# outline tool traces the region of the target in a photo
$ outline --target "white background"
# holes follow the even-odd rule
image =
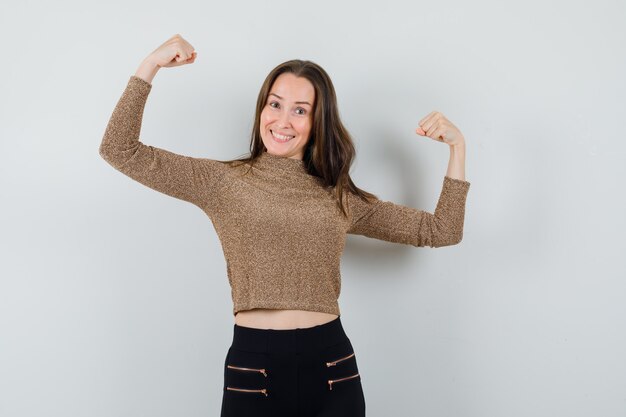
[[[397,203],[434,211],[448,161],[447,146],[414,133],[420,119],[438,109],[462,130],[467,142],[466,180],[470,181],[463,242],[440,249],[417,248],[349,235],[342,265],[341,320],[355,347],[369,416],[567,417],[626,416],[626,290],[623,252],[626,88],[626,7],[622,1],[575,1],[299,2],[278,0],[238,2],[91,1],[33,2],[3,1],[0,16],[2,63],[0,70],[0,411],[2,417],[218,416],[220,407],[224,357],[232,338],[233,315],[223,253],[211,221],[196,206],[156,192],[118,173],[99,156],[98,149],[111,112],[141,60],[172,35],[179,32],[199,53],[194,65],[163,69],[155,77],[144,115],[142,142],[186,155],[230,159],[247,152],[257,94],[266,74],[279,63],[294,58],[313,60],[328,71],[337,91],[341,118],[357,142],[357,158],[351,173],[358,186]]]

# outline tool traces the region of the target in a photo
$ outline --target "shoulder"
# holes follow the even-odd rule
[[[354,220],[356,220],[362,217],[377,207],[382,201],[375,195],[367,192],[359,193],[348,189],[344,190],[345,197],[344,201],[346,202],[347,210],[350,217]]]

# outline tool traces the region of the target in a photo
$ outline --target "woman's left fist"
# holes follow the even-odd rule
[[[451,146],[455,146],[464,144],[464,137],[458,128],[453,124],[441,113],[437,111],[433,111],[425,117],[419,122],[419,127],[416,129],[416,133],[423,136],[427,136],[433,139],[447,144]]]

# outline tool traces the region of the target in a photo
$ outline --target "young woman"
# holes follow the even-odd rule
[[[130,79],[110,118],[99,150],[100,154],[110,165],[131,178],[155,190],[196,205],[204,211],[213,223],[223,248],[233,303],[234,325],[233,339],[225,357],[222,416],[365,416],[365,401],[355,351],[341,324],[338,302],[341,287],[339,263],[347,233],[418,247],[438,247],[457,244],[462,240],[466,197],[470,184],[464,178],[465,141],[460,131],[439,112],[432,112],[421,120],[415,132],[450,146],[450,159],[437,207],[433,213],[385,201],[355,186],[348,173],[355,154],[353,141],[339,118],[334,87],[327,73],[312,61],[292,60],[280,64],[269,73],[259,92],[250,144],[250,156],[229,161],[185,156],[139,142],[144,107],[158,69],[193,63],[197,55],[192,46],[179,35],[175,35],[147,56]],[[221,126],[214,131],[217,137],[228,136],[228,127]]]

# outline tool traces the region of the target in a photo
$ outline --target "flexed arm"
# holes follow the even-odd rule
[[[155,68],[160,68],[166,58],[151,54],[142,64],[134,75],[130,79],[111,116],[99,148],[99,154],[112,166],[129,177],[155,190],[176,198],[190,202],[202,208],[213,201],[215,192],[226,169],[224,162],[206,158],[196,158],[177,154],[139,141],[144,108],[152,85],[147,79],[152,80],[156,72]],[[195,57],[195,52],[191,59],[181,53],[177,53],[171,42],[165,44],[169,48],[173,48],[169,54],[176,54],[172,61],[191,62]],[[163,54],[163,45],[155,52]],[[178,40],[178,46],[183,41]]]
[[[470,185],[464,175],[465,153],[465,140],[460,131],[439,112],[432,112],[420,121],[420,128],[416,128],[416,133],[450,145],[450,158],[447,173],[444,177],[441,193],[434,213],[378,199],[368,202],[351,193],[347,193],[351,213],[349,229],[346,233],[361,235],[396,243],[408,244],[418,247],[439,247],[457,244],[462,240],[463,234],[466,200]]]
[[[352,193],[348,193],[348,198],[351,215],[350,225],[347,233],[369,237],[396,243],[412,245],[418,247],[439,247],[457,244],[462,240],[463,232],[466,197],[470,186],[469,182],[445,176],[441,193],[434,213],[378,199],[372,202],[366,202]]]

